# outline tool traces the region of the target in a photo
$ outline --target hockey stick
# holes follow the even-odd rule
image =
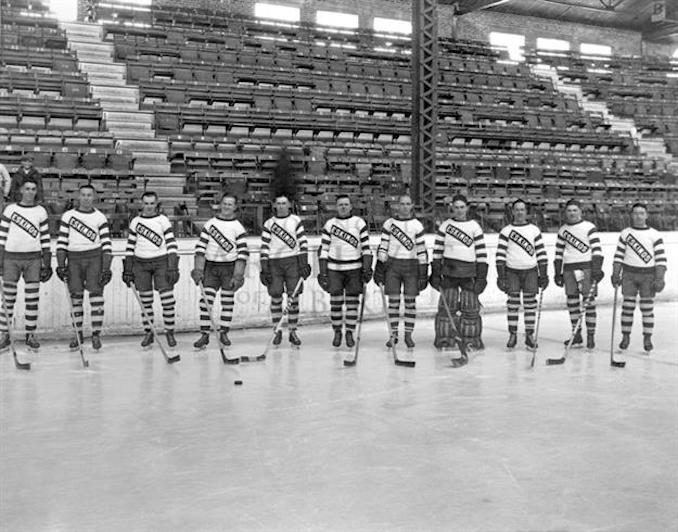
[[[170,357],[167,353],[164,346],[163,346],[154,324],[148,317],[146,310],[142,302],[133,281],[130,285],[130,286],[134,295],[140,306],[142,315],[144,320],[148,323],[150,328],[153,333],[155,338],[157,338],[160,349],[165,359],[168,364],[172,364],[177,362],[181,360],[181,358],[178,354],[174,356]]]
[[[304,278],[300,277],[291,296],[288,297],[288,303],[283,310],[280,320],[277,322],[273,332],[273,335],[267,344],[264,351],[261,355],[253,356],[241,356],[240,359],[243,362],[252,362],[265,360],[268,353],[278,332],[282,329],[283,321],[289,314],[289,299],[296,297],[301,289]]]
[[[355,349],[354,349],[352,358],[343,360],[343,365],[348,367],[355,366],[357,362],[358,358],[363,318],[365,305],[366,293],[366,287],[364,284],[363,287],[362,298],[360,308],[357,328]]]
[[[383,284],[378,284],[380,289],[385,321],[389,335],[391,345],[390,349],[393,356],[395,365],[407,367],[415,367],[416,363],[414,360],[406,361],[407,360],[402,360],[398,357],[397,350],[395,345],[396,341],[396,336],[391,329],[388,313],[388,306]]]
[[[534,367],[536,355],[538,347],[538,337],[540,325],[543,297],[544,291],[541,287],[539,290],[539,298],[537,312],[537,318],[534,337],[534,341],[535,343],[532,349],[532,355],[530,363],[530,368]]]
[[[2,301],[3,309],[5,316],[7,324],[7,330],[8,338],[10,343],[10,347],[12,351],[16,369],[21,370],[25,370],[27,371],[31,369],[31,363],[27,362],[23,362],[19,361],[14,343],[14,340],[11,331],[10,321],[9,314],[7,309],[4,286],[4,282],[2,282]]]
[[[453,331],[453,338],[457,345],[461,353],[462,357],[457,359],[452,359],[452,363],[454,367],[460,367],[468,363],[468,350],[457,328],[447,301],[441,290],[440,294],[447,316],[450,321],[450,325]]]
[[[550,358],[546,360],[546,365],[560,365],[564,363],[568,355],[575,338],[577,331],[579,331],[582,325],[585,315],[586,308],[593,299],[595,291],[597,287],[597,283],[593,282],[587,296],[582,303],[580,311],[580,316],[572,332],[565,349],[563,357],[556,359]]]
[[[89,366],[89,362],[85,357],[79,332],[76,325],[75,317],[72,303],[70,295],[67,284],[64,283],[65,288],[66,288],[69,312],[73,329],[74,330],[83,367],[88,368]]]
[[[202,299],[205,303],[215,335],[220,352],[223,364],[237,364],[241,361],[239,357],[233,358],[228,358],[225,353],[222,345],[219,339],[218,328],[216,323],[212,314],[212,306],[209,304],[204,288],[202,281],[198,285],[200,290]]]
[[[615,336],[616,320],[618,297],[618,286],[615,286],[614,291],[613,305],[612,320],[611,331],[610,354],[610,364],[612,367],[623,368],[625,367],[626,363],[625,361],[618,361],[614,360],[614,344]]]

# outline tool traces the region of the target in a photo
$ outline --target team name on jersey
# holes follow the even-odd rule
[[[394,224],[391,228],[391,233],[401,244],[404,247],[410,252],[414,247],[413,241],[409,238],[407,234],[402,231],[399,227]]]
[[[69,222],[69,226],[75,230],[83,236],[92,242],[95,242],[97,234],[94,230],[76,218],[75,217],[71,217]]]
[[[350,245],[356,249],[359,245],[359,240],[355,236],[335,225],[333,225],[330,232],[332,236],[335,236],[341,240],[342,240]]]
[[[563,237],[566,242],[576,249],[581,253],[585,253],[589,251],[589,246],[580,240],[575,236],[568,231],[566,229],[563,233]]]
[[[451,224],[446,227],[446,233],[463,244],[467,247],[470,247],[473,243],[473,238],[457,227]]]
[[[633,235],[629,234],[626,239],[626,243],[638,256],[643,262],[648,263],[652,260],[652,254],[646,250],[646,249]]]
[[[516,231],[512,230],[509,235],[509,239],[515,243],[525,251],[529,256],[533,256],[535,252],[534,248],[526,238]]]
[[[37,238],[39,234],[39,230],[27,219],[15,211],[11,216],[10,220],[26,232],[33,238]]]
[[[290,249],[294,249],[296,245],[296,241],[294,237],[290,235],[287,231],[276,223],[274,223],[271,228],[271,233],[277,237],[287,245]]]
[[[157,247],[161,247],[163,242],[163,238],[152,230],[143,224],[139,223],[136,229],[137,234],[145,238]]]
[[[209,234],[215,241],[219,246],[227,252],[230,252],[234,247],[233,243],[230,242],[215,226],[211,226],[209,230]]]

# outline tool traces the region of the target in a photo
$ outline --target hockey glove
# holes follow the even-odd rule
[[[422,264],[420,263],[418,267],[418,286],[419,292],[424,291],[428,285],[428,264]]]
[[[563,265],[561,260],[555,260],[554,263],[554,283],[559,287],[564,287]]]
[[[475,278],[473,291],[477,294],[481,294],[487,286],[487,279],[488,265],[485,263],[476,263],[476,278]]]
[[[508,283],[506,273],[506,267],[504,263],[500,264],[497,264],[496,269],[497,267],[497,285],[501,292],[507,293],[508,287]]]
[[[69,274],[68,267],[64,266],[59,266],[56,268],[56,272],[57,276],[62,282],[67,283],[69,280]]]
[[[260,267],[261,268],[260,275],[260,281],[264,286],[268,286],[272,283],[272,278],[269,266],[268,260],[261,260]]]
[[[308,263],[308,255],[305,253],[301,253],[303,254],[298,255],[298,272],[300,276],[306,279],[311,275],[312,271],[311,267]]]
[[[591,272],[592,279],[595,283],[599,283],[604,277],[604,274],[602,270],[603,256],[593,256],[592,261],[592,274]]]
[[[42,253],[41,265],[40,272],[40,282],[46,283],[52,277],[53,271],[51,264],[51,253],[48,251]]]
[[[102,270],[99,280],[100,284],[102,287],[108,284],[112,279],[112,271],[109,269],[105,269],[107,270]]]
[[[329,287],[328,264],[328,259],[319,259],[319,270],[320,270],[318,274],[317,279],[319,285],[324,291],[329,292]]]
[[[654,289],[656,293],[660,293],[665,287],[665,281],[664,279],[666,270],[666,266],[655,266],[655,278],[653,282]]]
[[[541,290],[545,290],[549,284],[549,278],[547,272],[547,263],[543,262],[538,264],[538,285]]]
[[[170,253],[168,256],[168,268],[167,272],[166,277],[167,282],[173,287],[178,281],[180,276],[178,267],[179,263],[179,256],[175,253]]]
[[[387,269],[386,263],[378,260],[375,269],[373,278],[374,278],[375,283],[382,286],[385,282],[386,273]]]
[[[135,282],[135,278],[133,270],[133,263],[134,265],[133,257],[125,257],[123,260],[123,268],[122,279],[128,288]]]
[[[615,262],[613,265],[613,271],[611,277],[611,283],[613,287],[620,287],[622,279],[621,276],[622,271],[622,267],[621,263]]]
[[[102,270],[99,277],[99,282],[102,287],[106,285],[111,281],[112,277],[111,265],[112,259],[112,255],[109,253],[104,253],[102,256]]]
[[[205,258],[204,255],[200,254],[195,256],[194,261],[194,268],[191,272],[190,275],[197,287],[204,279]]]
[[[429,278],[429,283],[435,290],[439,291],[440,289],[442,278],[441,274],[442,268],[442,264],[440,260],[433,260],[431,264],[431,274]]]
[[[361,277],[363,284],[368,284],[371,280],[373,276],[372,263],[373,260],[372,255],[363,255],[362,259],[363,263],[361,273]]]
[[[230,288],[234,293],[241,288],[244,284],[244,275],[246,262],[243,260],[236,260],[234,267],[234,272],[230,282]]]

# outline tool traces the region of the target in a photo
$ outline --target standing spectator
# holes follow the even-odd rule
[[[21,165],[14,173],[9,193],[9,202],[19,202],[21,199],[21,185],[27,180],[35,182],[37,186],[37,195],[35,200],[37,204],[41,204],[44,200],[44,192],[40,173],[33,167],[33,160],[32,156],[28,154],[23,154],[21,161]]]
[[[0,188],[2,192],[2,196],[0,199],[0,209],[4,209],[4,204],[9,195],[11,183],[11,178],[9,173],[4,165],[0,163]]]

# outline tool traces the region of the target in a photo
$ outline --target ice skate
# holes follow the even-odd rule
[[[385,345],[386,345],[387,348],[391,348],[398,343],[398,339],[397,335],[392,335],[387,341]]]
[[[288,337],[289,341],[292,345],[297,347],[301,345],[301,341],[296,332],[296,330],[291,330]]]
[[[83,336],[82,332],[77,332],[78,337],[73,337],[69,344],[69,350],[72,351],[76,351],[78,350],[80,345],[82,345],[83,341]]]
[[[193,347],[196,349],[201,350],[206,348],[206,347],[209,343],[209,332],[203,331],[205,332],[201,332],[201,335],[199,339],[194,342]]]
[[[345,334],[345,342],[347,347],[352,348],[355,346],[355,340],[353,336],[353,332],[349,330],[347,330]]]
[[[152,331],[146,331],[144,336],[140,344],[142,348],[149,348],[154,341],[154,335]]]
[[[40,348],[40,344],[37,339],[34,333],[27,333],[25,342],[28,349],[33,350],[31,351],[36,351]]]
[[[652,337],[651,334],[649,334],[645,333],[644,335],[643,333],[643,349],[646,354],[649,354],[653,349]]]
[[[590,350],[596,349],[595,348],[595,337],[594,333],[588,333],[587,336],[586,348]]]
[[[630,334],[628,333],[622,333],[622,339],[618,347],[619,347],[620,350],[627,350],[630,344]]]
[[[228,330],[224,329],[222,329],[219,334],[219,341],[222,345],[227,347],[231,345],[231,341],[229,337],[228,336]]]
[[[525,346],[529,349],[535,349],[536,347],[536,340],[533,332],[526,332],[525,337]]]
[[[412,333],[410,332],[406,332],[404,338],[405,345],[406,345],[408,349],[411,349],[415,347],[415,343],[412,337]]]
[[[334,331],[334,335],[332,343],[333,348],[334,347],[340,347],[342,342],[342,333],[340,329],[335,329]]]
[[[10,345],[10,338],[8,334],[7,333],[3,333],[1,338],[0,341],[0,351],[3,351],[7,349]]]
[[[575,335],[574,334],[574,338],[572,341],[572,347],[581,347],[583,344],[583,340],[580,329],[579,331],[578,329]],[[566,347],[570,343],[570,338],[569,337],[568,339],[563,342]]]
[[[506,346],[508,349],[512,349],[516,347],[517,341],[517,334],[514,332],[509,332],[509,337]]]
[[[174,332],[171,330],[166,330],[165,334],[168,346],[174,348],[172,347],[176,347],[177,343],[176,338],[175,340]]]
[[[273,345],[278,346],[281,344],[282,340],[282,331],[277,331],[274,336],[272,343]]]
[[[91,340],[92,346],[92,347],[95,351],[99,351],[102,347],[102,343],[100,333],[98,332],[94,332],[93,331]]]

